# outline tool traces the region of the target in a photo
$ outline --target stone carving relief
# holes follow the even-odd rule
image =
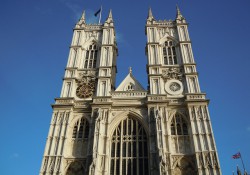
[[[212,153],[213,166],[218,166],[218,164],[217,157],[215,152]]]
[[[204,167],[204,163],[202,153],[199,153],[198,155],[199,165],[200,167]]]
[[[169,32],[169,28],[159,28],[157,29],[159,37],[159,38],[163,38],[166,34],[166,32],[169,36],[170,35]]]
[[[56,124],[58,113],[57,111],[54,115],[53,119],[52,124]]]
[[[85,37],[83,37],[84,41],[85,42],[91,39],[93,39],[97,41],[102,37],[102,34],[96,31],[97,30],[92,30],[94,31],[85,32]],[[90,27],[89,25],[88,27]]]
[[[52,156],[50,160],[49,171],[52,173],[53,172],[55,163],[55,158],[53,157]]]
[[[92,96],[94,92],[95,88],[95,73],[96,75],[95,71],[86,71],[84,72],[79,74],[81,78],[77,79],[76,80],[76,81],[78,85],[77,90],[76,88],[76,93],[77,97],[82,98],[87,98]]]
[[[190,111],[191,109],[191,120],[195,120],[196,116],[195,112],[195,108],[193,107],[191,107]]]
[[[42,171],[45,171],[48,163],[48,158],[46,156],[44,159],[43,168],[42,166]]]
[[[92,78],[96,77],[97,73],[96,71],[92,70],[83,70],[85,71],[81,71],[78,75],[80,78],[80,79],[84,77],[88,77]]]
[[[174,68],[168,68],[162,71],[162,77],[164,80],[165,81],[172,79],[175,79],[181,81],[182,79],[183,73],[182,75],[182,70],[180,68],[176,68],[176,67]]]
[[[58,156],[56,168],[56,172],[59,172],[61,162],[61,158],[59,157]]]
[[[157,107],[155,110],[155,117],[156,123],[157,135],[158,145],[158,149],[162,150],[163,141],[162,140],[162,109]]]
[[[168,173],[169,159],[168,155],[165,153],[164,154],[163,153],[161,157],[160,155],[160,169],[161,175],[167,175]]]
[[[194,167],[195,163],[194,156],[172,156],[173,168],[174,168],[173,171],[173,175],[196,175],[197,172],[196,171]]]
[[[207,111],[206,106],[194,106],[190,108],[191,112],[190,110],[191,114],[191,119],[194,120],[204,120],[204,121],[208,120],[208,115]]]

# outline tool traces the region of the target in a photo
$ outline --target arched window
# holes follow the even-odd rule
[[[171,122],[170,127],[171,136],[171,140],[173,147],[173,151],[176,153],[184,153],[182,154],[190,153],[191,149],[190,148],[190,140],[188,130],[188,126],[184,118],[179,114],[175,114]]]
[[[148,153],[147,136],[144,129],[140,123],[136,120],[130,117],[122,121],[115,130],[112,137],[111,150],[111,159],[110,174],[113,175],[127,174],[134,175],[145,175],[149,174],[148,159]]]
[[[133,91],[134,89],[134,87],[132,83],[130,83],[126,86],[125,90],[128,91]]]
[[[98,50],[96,45],[94,44],[93,44],[89,46],[86,52],[86,55],[84,64],[84,68],[96,68],[96,63]]]
[[[174,41],[167,41],[164,43],[163,50],[164,64],[167,65],[173,65],[177,64],[176,50],[174,45],[173,42]]]
[[[66,175],[81,175],[85,174],[84,169],[81,163],[82,162],[72,162],[68,168],[67,171]]]
[[[89,125],[88,121],[84,118],[82,118],[78,120],[75,124],[73,130],[72,138],[85,139],[87,139],[89,134]]]
[[[172,120],[171,125],[171,135],[188,135],[188,130],[187,125],[185,121],[180,115],[176,114]]]

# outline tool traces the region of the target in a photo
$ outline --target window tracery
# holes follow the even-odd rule
[[[170,130],[172,137],[172,143],[174,151],[174,152],[179,153],[189,153],[190,151],[190,141],[188,129],[188,126],[186,122],[182,116],[178,114],[175,114],[171,122],[170,126]]]
[[[113,175],[125,174],[136,175],[147,175],[149,171],[148,168],[148,153],[147,136],[145,131],[141,124],[136,120],[129,117],[122,121],[115,130],[112,137],[111,150],[111,159],[110,174]]]
[[[164,43],[163,50],[164,64],[167,65],[173,65],[177,64],[176,49],[174,45],[173,41],[169,40],[170,41],[167,41]]]
[[[96,68],[96,64],[98,51],[96,44],[93,44],[89,46],[86,52],[86,55],[84,64],[84,68]]]
[[[171,135],[188,135],[188,130],[187,125],[184,119],[179,114],[175,114],[174,118],[172,119],[171,126]]]
[[[84,139],[88,139],[89,131],[89,125],[88,121],[84,118],[82,118],[78,120],[75,124],[73,130],[72,138]]]

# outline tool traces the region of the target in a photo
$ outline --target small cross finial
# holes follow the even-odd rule
[[[129,72],[131,75],[132,71],[132,67],[129,67]]]

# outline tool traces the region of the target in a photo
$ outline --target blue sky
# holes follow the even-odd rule
[[[127,74],[129,65],[133,67],[133,73],[143,86],[147,87],[145,45],[146,41],[145,30],[145,21],[147,16],[148,6],[152,7],[153,14],[156,19],[174,19],[176,2],[189,23],[189,30],[202,91],[207,93],[207,97],[211,99],[209,107],[222,170],[223,174],[232,174],[238,163],[242,169],[240,160],[234,160],[230,157],[240,150],[247,169],[250,173],[250,101],[250,58],[249,54],[250,48],[250,25],[249,21],[250,15],[250,0],[211,0],[207,1],[193,0],[188,1],[172,0],[148,0],[140,1],[124,0],[118,1],[98,0],[23,0],[1,1],[0,12],[1,21],[0,30],[0,78],[1,82],[0,91],[1,102],[0,127],[1,144],[0,151],[0,174],[5,175],[33,175],[38,174],[40,167],[52,111],[50,106],[54,101],[54,97],[59,97],[65,68],[72,36],[72,29],[85,8],[88,22],[98,21],[93,16],[94,12],[103,4],[103,20],[107,17],[109,9],[112,9],[119,49],[117,82],[117,86]]]

